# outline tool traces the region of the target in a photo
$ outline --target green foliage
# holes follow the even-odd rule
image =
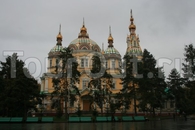
[[[140,64],[138,61],[137,57],[128,55],[125,55],[123,59],[124,59],[124,77],[122,78],[121,79],[122,82],[120,83],[124,86],[123,87],[117,95],[117,101],[118,101],[116,105],[118,109],[122,107],[124,107],[125,111],[130,108],[131,101],[133,100],[134,102],[134,106],[135,114],[137,114],[136,106],[137,108],[136,102],[137,98],[138,80],[137,73],[139,73],[139,69],[135,70],[137,69],[135,68],[139,68]]]
[[[0,62],[1,66],[0,77],[0,116],[21,116],[26,117],[27,115],[28,110],[32,109],[36,110],[36,105],[40,103],[41,98],[39,93],[40,86],[34,78],[30,75],[29,71],[25,68],[24,67],[24,62],[21,60],[19,60],[17,54],[13,54],[13,55],[7,57],[5,62]],[[14,65],[14,70],[10,67],[13,67]]]
[[[184,61],[185,59],[185,63],[182,64],[183,66],[182,70],[184,71],[184,77],[189,78],[194,78],[195,70],[195,49],[193,45],[194,44],[189,44],[191,45],[186,45],[184,49],[185,50],[184,57],[185,55]]]
[[[119,110],[120,108],[120,104],[118,102],[116,103],[112,101],[110,103],[110,113],[113,114],[117,111],[115,110]]]
[[[186,78],[183,89],[181,92],[183,97],[181,103],[179,104],[181,108],[181,111],[183,111],[188,114],[195,113],[195,104],[193,103],[195,99],[195,68],[195,49],[193,45],[194,44],[188,44],[190,45],[186,45],[184,49],[185,52],[184,53],[185,59],[184,57],[185,62],[181,65],[183,65],[182,71],[183,69],[184,75],[185,79]]]
[[[62,107],[63,107],[61,104],[62,101],[65,101],[65,113],[67,116],[67,103],[70,99],[70,102],[74,102],[76,100],[75,96],[78,95],[80,96],[80,94],[79,90],[76,85],[76,83],[79,83],[80,72],[77,70],[78,64],[76,60],[72,54],[72,50],[71,50],[68,48],[63,48],[58,58],[58,61],[60,61],[58,65],[56,65],[56,77],[53,77],[52,81],[54,90],[51,94],[52,97],[50,98],[54,98],[55,96],[56,100],[53,103],[53,107],[57,109],[57,111],[62,111]]]
[[[166,86],[164,74],[162,71],[162,68],[157,68],[156,65],[156,61],[152,54],[145,49],[143,53],[142,64],[140,67],[141,74],[143,74],[143,78],[140,78],[139,81],[139,90],[138,88],[139,96],[139,107],[144,111],[148,110],[149,109],[155,114],[155,108],[161,108],[164,101],[163,96],[164,92],[165,94],[164,90]],[[148,107],[149,105],[149,108]]]
[[[101,58],[96,54],[92,56],[92,65],[91,74],[90,74],[92,78],[91,79],[88,85],[88,88],[90,88],[91,92],[90,92],[93,96],[93,100],[92,102],[96,104],[100,107],[101,111],[101,114],[103,111],[103,104],[105,103],[104,101],[110,102],[110,94],[112,93],[111,89],[113,88],[112,75],[108,74],[105,70],[104,63],[101,62]]]
[[[56,116],[57,118],[61,118],[63,114],[63,109],[62,111],[61,107],[58,107],[57,109]]]
[[[175,69],[172,69],[167,79],[168,79],[167,84],[168,84],[168,88],[167,95],[168,99],[172,99],[171,100],[179,98],[181,96],[183,96],[178,94],[182,94],[179,92],[182,91],[183,88],[182,87],[184,84],[185,79],[180,77],[180,75],[178,71],[174,68]],[[177,107],[177,102],[176,105]]]

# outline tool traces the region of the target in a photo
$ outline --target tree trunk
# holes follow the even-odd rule
[[[65,103],[65,119],[67,122],[68,118],[67,107],[67,98],[66,96]]]
[[[134,95],[134,110],[136,117],[137,115],[136,102],[136,95],[134,83],[133,82]]]
[[[134,97],[134,111],[136,116],[137,116],[137,112],[136,105],[135,94]]]
[[[155,108],[153,106],[153,115],[155,118]]]
[[[103,107],[101,107],[101,116],[103,116]]]

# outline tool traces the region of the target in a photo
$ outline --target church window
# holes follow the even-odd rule
[[[85,67],[88,67],[88,59],[85,59]]]
[[[111,61],[112,65],[112,69],[116,68],[115,67],[115,60],[114,59]]]
[[[88,58],[81,58],[81,67],[88,67]]]
[[[88,87],[88,84],[89,80],[87,79],[83,79],[82,82],[82,88],[84,89]]]
[[[81,59],[81,67],[84,67],[84,59],[85,58]]]
[[[59,59],[56,59],[56,66],[59,66]]]
[[[52,59],[50,59],[50,66],[48,67],[52,67]]]
[[[118,61],[118,67],[121,68],[121,63],[122,62]]]

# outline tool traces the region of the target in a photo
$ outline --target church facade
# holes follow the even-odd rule
[[[79,65],[78,68],[81,74],[80,78],[80,82],[77,86],[81,94],[73,104],[68,103],[68,112],[76,112],[79,103],[81,110],[85,111],[89,111],[91,106],[90,105],[88,97],[90,91],[88,87],[88,84],[91,79],[88,74],[88,73],[92,67],[92,63],[91,59],[94,53],[98,53],[102,55],[104,57],[105,67],[107,72],[113,76],[113,86],[112,92],[113,94],[117,93],[121,90],[122,86],[121,82],[122,74],[122,58],[119,52],[114,46],[114,39],[111,33],[111,27],[109,28],[108,45],[106,49],[101,49],[97,43],[91,39],[90,38],[83,20],[83,24],[80,30],[78,37],[69,44],[68,46],[72,51],[73,49],[73,56],[76,58]],[[59,32],[57,36],[57,41],[56,45],[52,48],[48,54],[48,65],[47,72],[42,75],[41,80],[41,92],[47,95],[47,96],[42,103],[46,105],[45,106],[47,112],[54,112],[55,110],[51,108],[53,102],[50,97],[50,95],[53,91],[54,90],[52,80],[54,76],[55,78],[55,66],[59,63],[58,58],[58,57],[63,49],[62,41],[63,39],[61,32],[61,26]],[[132,15],[132,10],[131,13],[129,29],[130,32],[126,39],[127,46],[126,50],[126,54],[130,55],[134,55],[138,57],[138,59],[142,59],[142,50],[140,46],[140,42],[139,37],[136,33],[136,27],[134,23],[134,19]],[[128,111],[130,112],[134,112],[134,108],[132,103],[132,105]]]

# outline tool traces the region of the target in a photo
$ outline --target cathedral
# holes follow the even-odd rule
[[[89,111],[90,109],[90,105],[88,97],[89,91],[88,84],[90,80],[88,73],[90,70],[92,66],[91,59],[93,55],[93,53],[101,53],[105,59],[105,66],[107,73],[111,74],[113,77],[113,86],[112,93],[114,94],[119,92],[122,87],[121,81],[122,73],[122,68],[121,66],[122,62],[122,58],[119,52],[114,46],[114,39],[111,33],[111,27],[109,28],[109,32],[107,42],[108,40],[108,45],[106,49],[101,49],[97,43],[91,39],[87,31],[87,28],[83,20],[83,25],[81,26],[80,31],[77,38],[71,42],[68,46],[72,51],[73,49],[73,56],[77,59],[78,65],[79,63],[78,69],[81,74],[80,78],[80,82],[77,86],[81,94],[81,95],[73,104],[69,103],[68,104],[68,113],[72,113],[76,111],[79,104],[82,111]],[[50,95],[53,90],[54,90],[53,86],[52,79],[55,75],[55,66],[59,63],[58,58],[57,58],[64,47],[62,43],[63,38],[61,32],[61,26],[59,32],[59,33],[56,38],[57,44],[49,51],[48,56],[48,63],[47,72],[42,75],[41,80],[41,92],[47,95],[43,102],[45,106],[47,112],[52,112],[56,111],[51,107],[53,101],[51,100]],[[136,26],[134,23],[134,19],[131,11],[130,23],[129,28],[129,32],[130,32],[127,36],[126,41],[127,45],[126,54],[131,55],[137,56],[138,60],[142,58],[142,50],[140,46],[140,42],[139,37],[136,33]],[[130,107],[129,113],[134,111],[134,107]]]

